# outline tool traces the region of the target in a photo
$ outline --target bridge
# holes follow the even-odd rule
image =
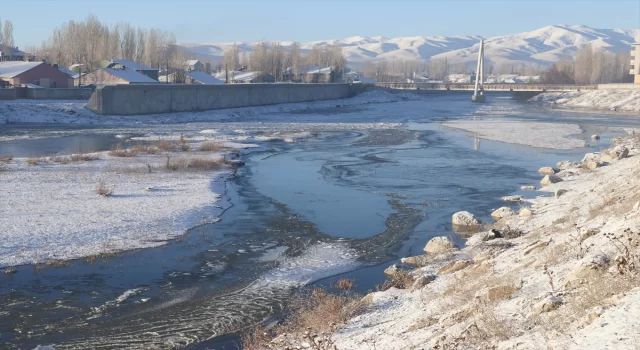
[[[563,91],[571,91],[594,90],[599,87],[596,85],[566,85],[544,84],[493,84],[485,83],[484,76],[484,40],[481,40],[479,45],[478,58],[474,84],[414,83],[376,83],[376,87],[392,89],[418,90],[451,91],[473,91],[472,101],[482,103],[486,101],[486,97],[484,93],[490,91],[507,91],[530,92]]]
[[[598,89],[598,85],[583,85],[561,84],[518,83],[511,84],[507,83],[486,83],[477,89],[480,91],[487,92],[491,91],[500,92],[518,91],[519,92],[550,92],[577,91],[594,90]],[[388,82],[378,82],[373,85],[381,88],[407,90],[425,90],[448,91],[474,91],[475,84],[453,83],[410,83]]]

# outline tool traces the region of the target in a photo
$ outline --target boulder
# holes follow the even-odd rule
[[[535,186],[521,186],[521,190],[533,191],[537,189],[536,188]]]
[[[422,275],[415,279],[415,280],[411,288],[412,290],[420,289],[430,283],[436,279],[436,275]]]
[[[525,217],[523,218],[530,217],[533,215],[532,211],[528,208],[525,207],[525,208],[520,209],[519,214],[520,217]]]
[[[556,164],[557,168],[561,170],[565,170],[573,168],[576,168],[580,165],[576,163],[569,161],[561,161]]]
[[[501,198],[501,200],[509,202],[518,202],[522,201],[523,197],[520,195],[514,195],[512,196],[505,196]]]
[[[385,269],[383,273],[387,276],[391,278],[392,278],[402,271],[406,271],[408,270],[399,268],[397,264],[394,264]]]
[[[542,187],[546,186],[563,181],[559,176],[555,175],[546,175],[541,181],[540,183]]]
[[[538,172],[539,174],[544,176],[545,175],[554,175],[556,172],[553,168],[549,167],[542,167],[544,168],[540,168]]]
[[[413,266],[420,267],[424,266],[429,260],[428,256],[426,255],[420,255],[418,256],[413,256],[409,257],[401,258],[401,263]]]
[[[556,199],[560,197],[564,194],[568,192],[568,190],[564,189],[557,189],[554,194]]]
[[[585,167],[590,170],[594,170],[600,167],[601,165],[601,163],[597,161],[590,161],[586,163],[585,162]]]
[[[491,217],[495,219],[497,221],[503,218],[510,216],[515,215],[515,212],[509,207],[502,207],[498,209],[491,213]]]
[[[455,243],[448,237],[441,236],[439,237],[435,237],[428,241],[424,249],[425,252],[429,254],[435,254],[447,251],[447,250],[456,249],[457,247]]]
[[[480,220],[476,218],[473,214],[467,211],[460,211],[452,215],[452,224],[456,226],[463,226],[467,227],[478,226],[481,224]]]
[[[603,271],[607,269],[610,265],[610,258],[605,254],[595,254],[584,258],[578,261],[572,270],[565,279],[569,285],[573,281],[585,279],[586,278],[595,271]]]
[[[543,300],[534,305],[534,313],[539,314],[546,313],[557,309],[563,304],[563,300],[555,296],[551,295],[547,295]]]
[[[601,164],[606,163],[611,163],[615,160],[608,154],[605,154],[600,157],[600,162]]]
[[[600,135],[596,134],[595,134],[591,136],[591,139],[594,140],[598,140],[600,139]]]
[[[620,145],[615,147],[608,152],[611,157],[615,160],[622,159],[627,157],[629,153],[629,149],[624,146]]]
[[[446,264],[437,271],[437,275],[450,274],[461,270],[464,269],[473,264],[473,262],[468,260],[455,260],[457,261],[452,261],[447,264]]]
[[[592,161],[600,161],[601,156],[602,158],[602,153],[598,152],[595,152],[591,153],[586,153],[581,162],[582,164]]]

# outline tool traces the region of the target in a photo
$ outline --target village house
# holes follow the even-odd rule
[[[295,70],[291,67],[288,67],[283,74],[283,81],[301,82],[310,83],[326,83],[342,81],[341,71],[337,70],[335,67],[323,66],[308,66],[306,67],[300,67]]]
[[[0,63],[0,85],[12,87],[20,87],[25,84],[31,84],[46,88],[69,88],[73,87],[73,79],[49,64],[44,62],[5,61]]]
[[[197,71],[187,71],[189,72],[172,73],[172,74],[160,76],[159,81],[162,82],[185,84],[193,84],[212,85],[223,84],[225,82],[205,72]]]
[[[75,64],[70,66],[69,69],[74,72],[79,73],[79,72],[86,73],[92,72],[104,68],[122,69],[123,68],[135,71],[157,81],[159,75],[158,70],[150,67],[143,64],[139,64],[133,61],[127,60],[112,59],[110,60],[104,60],[93,62],[86,64]]]
[[[149,84],[158,83],[158,81],[134,70],[122,67],[123,68],[102,68],[86,74],[82,78],[83,85],[88,85],[92,84],[99,85],[136,84]]]
[[[206,67],[204,63],[198,60],[187,60],[185,64],[185,71],[197,71],[204,72],[206,71]]]
[[[25,61],[25,52],[21,51],[16,47],[5,47],[4,45],[0,44],[0,61]]]
[[[215,75],[215,79],[216,78],[224,82],[228,76],[229,83],[271,83],[275,82],[275,78],[272,75],[258,71],[231,71],[227,72],[223,71]]]
[[[211,85],[224,84],[224,81],[221,80],[210,75],[205,72],[199,71],[191,71],[185,73],[186,77],[185,78],[185,84],[198,84]]]

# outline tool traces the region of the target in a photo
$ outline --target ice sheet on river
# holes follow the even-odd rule
[[[566,150],[584,147],[586,143],[582,140],[572,136],[582,134],[582,129],[576,124],[556,123],[532,122],[514,120],[510,121],[502,120],[461,120],[443,123],[444,126],[465,130],[474,133],[476,137],[482,138],[490,140],[523,145],[539,148],[561,149]]]

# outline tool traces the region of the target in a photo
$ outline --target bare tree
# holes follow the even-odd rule
[[[224,50],[223,59],[223,65],[226,69],[234,71],[240,68],[239,49],[235,42],[231,47]]]
[[[2,32],[2,45],[10,50],[14,48],[15,47],[13,35],[13,25],[11,21],[9,20],[5,20]]]

